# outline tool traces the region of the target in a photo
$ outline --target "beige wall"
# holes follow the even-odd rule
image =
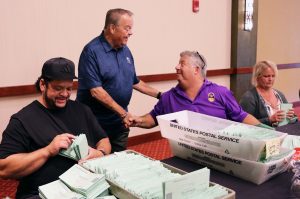
[[[299,12],[300,4],[300,0],[291,0],[287,1],[279,0],[259,0],[258,15],[259,20],[258,23],[258,31],[257,54],[257,60],[271,60],[278,64],[285,63],[300,63],[300,41],[299,37],[300,33],[300,16]],[[290,102],[299,101],[298,91],[300,88],[300,68],[297,69],[279,70],[279,76],[276,81],[274,87],[282,91]]]
[[[29,84],[33,84],[40,74],[41,66],[46,59],[57,56],[64,56],[77,63],[83,46],[90,40],[101,33],[106,12],[110,8],[120,7],[134,11],[134,20],[133,35],[128,44],[132,51],[135,58],[136,68],[138,75],[169,73],[174,72],[174,67],[178,61],[180,52],[184,50],[197,50],[206,56],[209,69],[226,68],[230,66],[231,0],[200,0],[200,11],[196,14],[192,12],[192,1],[180,0],[173,1],[129,0],[38,0],[1,0],[0,19],[1,23],[0,36],[0,87]],[[0,98],[0,137],[11,115],[33,100],[36,96]],[[150,111],[156,100],[135,92],[129,108],[132,113],[143,114]],[[176,81],[153,83],[154,86],[163,91],[167,90],[176,84]],[[216,77],[212,80],[229,87],[229,77]],[[146,130],[132,129],[130,136],[155,131],[155,129]]]
[[[134,14],[134,20],[133,35],[130,39],[128,44],[132,51],[135,58],[136,68],[139,75],[165,73],[173,72],[178,59],[178,55],[182,50],[189,49],[197,50],[205,55],[211,67],[220,68],[229,67],[230,60],[230,22],[231,0],[220,1],[216,0],[204,0],[200,2],[200,12],[196,14],[192,12],[192,1],[180,0],[173,1],[129,0],[50,0],[29,0],[25,1],[17,0],[2,0],[0,10],[1,29],[0,44],[0,74],[4,74],[0,79],[0,86],[31,84],[35,81],[39,74],[42,63],[51,57],[64,56],[77,63],[83,46],[93,38],[99,35],[103,27],[106,11],[111,8],[121,7],[131,10]]]

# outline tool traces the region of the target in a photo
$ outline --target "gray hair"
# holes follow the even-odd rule
[[[112,9],[108,10],[108,13],[107,11],[105,22],[104,29],[108,28],[110,24],[118,25],[118,23],[120,19],[121,16],[127,14],[128,16],[132,16],[134,14],[131,11],[119,8],[115,8],[117,9]]]
[[[187,56],[188,56],[192,59],[190,59],[191,63],[192,64],[200,68],[201,70],[202,77],[206,78],[206,69],[207,67],[206,60],[203,55],[202,55],[196,51],[184,51],[180,53],[180,57]]]
[[[279,76],[278,75],[278,71],[277,66],[274,62],[268,61],[261,61],[257,63],[256,63],[253,68],[252,77],[252,85],[256,87],[257,85],[257,78],[261,76],[264,70],[266,70],[268,68],[274,69],[273,70],[275,74],[275,77]]]

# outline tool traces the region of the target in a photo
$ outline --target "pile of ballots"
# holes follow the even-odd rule
[[[77,161],[87,156],[89,151],[89,148],[86,136],[85,134],[81,134],[75,138],[70,146],[66,149],[61,150],[59,153],[59,155],[60,155],[73,159]]]
[[[210,186],[209,179],[210,181],[210,170],[207,168],[202,168],[204,169],[197,170],[175,178],[168,181],[163,182],[163,187],[164,195],[166,199],[170,198],[191,199],[211,199],[223,197],[224,198],[233,198],[233,194],[229,195],[225,187],[217,184]]]
[[[279,159],[286,155],[287,155],[287,153],[281,154],[280,151],[280,139],[276,139],[278,138],[278,136],[275,131],[269,130],[264,129],[266,128],[252,128],[248,126],[239,123],[235,123],[219,131],[220,134],[225,135],[251,140],[269,140],[266,143],[265,147],[260,151],[259,156],[251,160],[255,160],[261,162],[268,162],[274,160]],[[274,142],[269,142],[272,141]]]
[[[207,199],[220,198],[229,194],[228,193],[227,189],[219,185],[210,186],[209,178],[210,172],[208,168],[187,174],[183,175],[178,173],[174,173],[163,165],[160,161],[156,161],[139,154],[127,151],[117,152],[106,157],[88,160],[83,163],[83,167],[88,169],[96,173],[103,174],[111,185],[112,192],[119,198],[137,198],[148,199],[153,198],[158,199],[171,198],[192,199],[200,198]],[[114,186],[120,187],[115,190],[126,190],[122,192],[118,191],[119,195],[118,195],[112,191]]]
[[[90,199],[99,198],[97,199],[104,198],[115,198],[114,196],[110,196],[108,191],[109,185],[105,179],[105,175],[93,173],[85,169],[76,163],[74,166],[73,166],[59,177],[59,180],[49,183],[45,185],[39,186],[39,196],[43,199],[55,199],[59,198],[70,199],[86,199],[84,198]]]
[[[269,127],[267,128],[263,125],[256,126],[244,124],[228,120],[189,111],[181,111],[169,114],[161,115],[157,117],[162,136],[168,139],[172,150],[173,155],[185,159],[213,168],[257,184],[261,184],[276,175],[286,171],[293,155],[295,151],[281,145],[287,134],[275,130]]]

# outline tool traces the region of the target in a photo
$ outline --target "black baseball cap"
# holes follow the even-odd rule
[[[62,57],[56,57],[58,58],[54,58],[47,60],[43,65],[41,78],[45,78],[52,80],[70,80],[77,79],[77,77],[75,75],[75,66],[73,62],[72,61]]]

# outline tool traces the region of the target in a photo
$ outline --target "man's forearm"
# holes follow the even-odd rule
[[[155,121],[150,114],[146,114],[146,115],[134,118],[133,122],[133,126],[143,128],[148,128],[146,129],[151,128],[156,126],[156,125]]]
[[[10,178],[17,179],[28,175],[34,172],[44,165],[45,162],[49,159],[50,155],[46,148],[43,148],[36,151],[29,153],[23,153],[11,155],[4,159],[0,159],[0,178],[8,179]]]
[[[115,112],[121,117],[125,115],[126,114],[126,110],[123,109],[120,105],[116,103],[112,97],[101,87],[99,87],[91,89],[91,95],[95,98],[102,104],[106,107]]]
[[[141,80],[140,81],[139,83],[134,85],[133,88],[138,91],[144,94],[157,98],[161,94],[159,94],[160,92],[156,89],[147,84]]]

